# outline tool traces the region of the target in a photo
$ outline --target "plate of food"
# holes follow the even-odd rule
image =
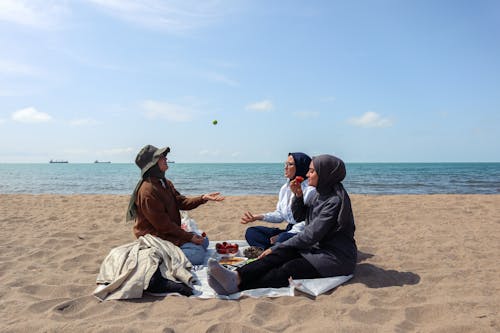
[[[218,260],[221,265],[231,265],[235,266],[246,262],[248,258],[244,257],[224,257]]]
[[[223,257],[219,259],[219,263],[223,266],[231,270],[233,270],[246,264],[248,258],[244,257]]]

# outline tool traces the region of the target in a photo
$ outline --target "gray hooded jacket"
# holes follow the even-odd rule
[[[350,199],[341,182],[345,178],[346,172],[343,161],[331,155],[321,155],[313,158],[313,164],[318,174],[318,183],[316,196],[310,202],[310,206],[305,206],[302,198],[292,201],[292,210],[296,219],[305,216],[306,226],[302,232],[275,247],[290,247],[298,249],[303,257],[309,261],[323,277],[327,277],[352,274],[356,265],[357,255],[357,249],[354,237],[355,227]]]

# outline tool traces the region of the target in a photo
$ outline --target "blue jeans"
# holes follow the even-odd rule
[[[180,248],[189,260],[193,265],[200,265],[204,264],[204,260],[208,245],[209,245],[209,241],[207,237],[206,237],[201,245],[197,245],[191,242],[188,242],[182,245]]]
[[[246,229],[245,238],[249,245],[259,247],[263,249],[266,249],[274,245],[270,243],[270,238],[274,236],[279,235],[277,241],[279,243],[283,242],[297,234],[287,232],[294,226],[292,224],[288,224],[286,230],[284,230],[277,228],[272,228],[261,226],[250,227]]]

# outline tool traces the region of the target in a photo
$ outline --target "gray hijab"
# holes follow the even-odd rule
[[[325,154],[313,157],[312,162],[316,171],[318,174],[318,184],[316,189],[320,197],[325,197],[336,196],[340,198],[341,202],[341,206],[337,221],[339,225],[339,229],[343,228],[345,223],[350,223],[353,219],[350,199],[348,194],[341,183],[344,179],[346,175],[346,170],[344,162],[340,159],[334,156]]]
[[[313,164],[315,169],[319,176],[317,188],[317,193],[327,195],[335,191],[337,184],[343,185],[340,183],[346,177],[346,171],[344,162],[340,159],[334,156],[330,155],[320,155],[313,158]]]

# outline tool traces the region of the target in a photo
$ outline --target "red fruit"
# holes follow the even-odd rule
[[[228,253],[234,254],[238,252],[239,247],[238,244],[229,244],[227,248]]]
[[[296,182],[300,184],[301,183],[304,181],[304,178],[300,176],[296,176],[295,178]]]
[[[221,243],[216,243],[215,247],[218,254],[234,254],[238,253],[239,248],[238,244],[234,243],[223,242]]]
[[[205,238],[206,237],[206,233],[204,232],[202,232],[201,236]]]

